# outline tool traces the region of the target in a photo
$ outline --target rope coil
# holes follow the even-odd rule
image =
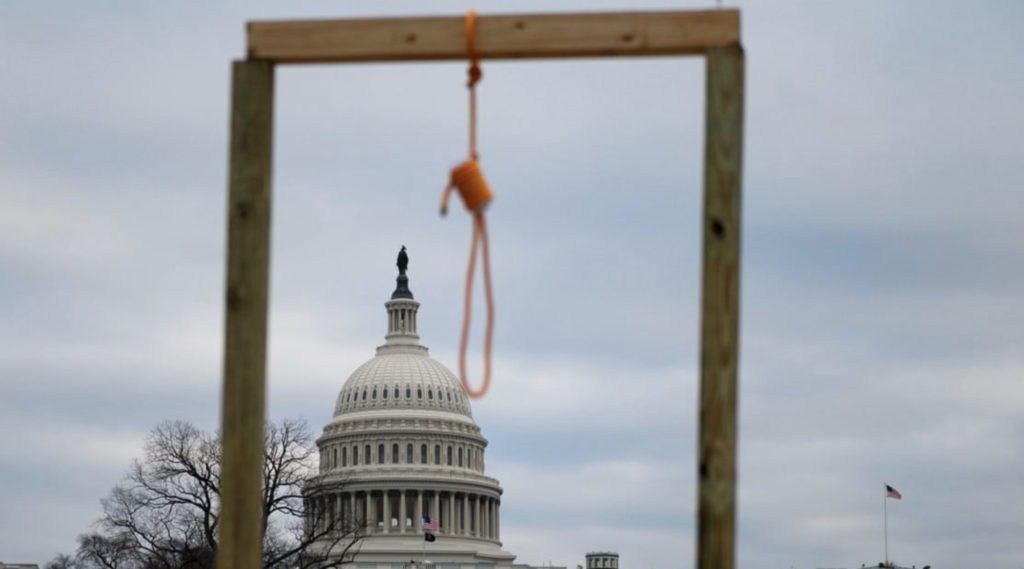
[[[483,177],[482,170],[476,160],[468,160],[453,169],[448,187],[444,191],[442,198],[441,211],[442,216],[447,214],[447,202],[452,189],[457,189],[464,202],[466,209],[473,213],[481,212],[494,196]]]
[[[449,197],[453,189],[457,189],[466,207],[473,217],[473,232],[466,281],[463,324],[460,342],[459,369],[463,389],[471,398],[479,398],[486,393],[490,382],[494,311],[490,272],[488,237],[483,213],[493,196],[480,168],[476,148],[476,104],[475,87],[482,77],[475,45],[475,12],[469,9],[465,22],[467,53],[470,62],[468,86],[470,96],[469,115],[469,159],[455,167],[451,172],[449,183],[441,197],[441,216],[446,215]],[[487,320],[484,347],[484,377],[480,388],[476,391],[470,387],[466,372],[466,354],[472,307],[472,288],[478,247],[481,253],[483,277],[487,310]]]

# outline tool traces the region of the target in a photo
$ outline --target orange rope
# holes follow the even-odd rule
[[[488,389],[491,375],[491,357],[493,334],[494,311],[492,290],[490,278],[489,249],[485,221],[482,213],[475,213],[474,218],[474,228],[466,280],[463,326],[460,342],[460,357],[459,362],[460,376],[464,389],[468,395],[474,398],[478,398],[484,395]],[[481,387],[475,391],[468,384],[466,369],[466,353],[471,316],[472,291],[476,254],[478,243],[481,245],[484,285],[487,304],[487,323],[485,335],[484,378]]]
[[[469,9],[465,22],[465,31],[467,46],[467,52],[470,62],[468,87],[470,98],[469,137],[469,158],[474,161],[478,160],[478,155],[476,149],[476,94],[475,89],[476,85],[482,78],[482,73],[476,51],[475,40],[475,30],[476,16],[474,11]]]
[[[490,272],[488,237],[483,212],[493,197],[480,169],[476,147],[476,106],[475,87],[482,77],[475,46],[475,11],[469,10],[466,20],[467,53],[470,61],[468,88],[470,92],[469,139],[469,159],[452,170],[449,184],[442,194],[441,214],[446,215],[448,200],[452,189],[457,189],[466,207],[473,216],[473,233],[466,281],[463,324],[460,345],[459,365],[461,382],[466,393],[473,398],[479,398],[486,393],[490,382],[494,311]],[[484,284],[487,307],[487,320],[484,351],[484,377],[480,389],[474,390],[470,387],[467,377],[465,364],[471,315],[472,288],[478,245],[481,251]]]

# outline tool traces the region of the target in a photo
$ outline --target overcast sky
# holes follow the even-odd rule
[[[1024,565],[1024,202],[1024,4],[1013,2],[761,2],[741,3],[747,77],[744,183],[737,552],[740,567],[858,567],[884,559],[883,481],[904,495],[888,502],[889,556],[902,564],[943,568],[1018,568]],[[382,2],[73,3],[3,2],[0,18],[0,561],[43,563],[59,552],[71,552],[155,422],[180,418],[212,430],[219,425],[230,62],[244,55],[244,22],[255,19],[389,15],[535,12],[706,7],[693,2],[434,1]],[[690,568],[694,559],[697,358],[704,65],[701,59],[485,62],[479,113],[481,162],[497,196],[489,212],[497,313],[494,386],[472,409],[488,440],[487,470],[504,485],[502,539],[522,563],[575,566],[591,550],[618,551],[623,569]],[[420,303],[420,335],[434,357],[455,370],[470,222],[460,209],[440,220],[436,206],[450,168],[466,155],[464,63],[281,68],[277,74],[271,319],[268,410],[272,418],[303,416],[320,432],[347,377],[383,340],[397,248],[409,246],[411,287]]]

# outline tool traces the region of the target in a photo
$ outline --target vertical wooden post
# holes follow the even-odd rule
[[[702,569],[733,569],[735,548],[737,385],[741,204],[741,175],[744,87],[744,58],[741,46],[710,47],[707,52],[707,83],[704,194],[700,408],[699,424],[697,568]]]
[[[238,61],[233,65],[233,82],[228,213],[227,272],[225,311],[224,377],[222,423],[223,440],[220,530],[217,563],[218,569],[260,569],[262,564],[262,487],[270,227],[273,90],[274,64],[266,61]]]

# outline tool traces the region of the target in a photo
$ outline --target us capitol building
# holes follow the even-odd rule
[[[417,332],[419,302],[413,298],[406,273],[408,261],[404,247],[399,255],[397,285],[387,303],[387,333],[375,356],[354,371],[338,393],[333,417],[317,441],[320,454],[319,474],[306,486],[307,524],[323,524],[338,520],[365,522],[360,539],[347,553],[357,569],[397,569],[427,560],[446,569],[527,569],[530,565],[512,564],[516,556],[502,548],[500,516],[502,489],[497,480],[485,474],[486,439],[474,421],[470,404],[458,378],[440,363],[430,357]],[[618,569],[618,554],[609,553],[588,554],[586,569]],[[424,516],[439,521],[435,542],[425,543]],[[320,545],[340,553],[348,542],[328,537]]]

